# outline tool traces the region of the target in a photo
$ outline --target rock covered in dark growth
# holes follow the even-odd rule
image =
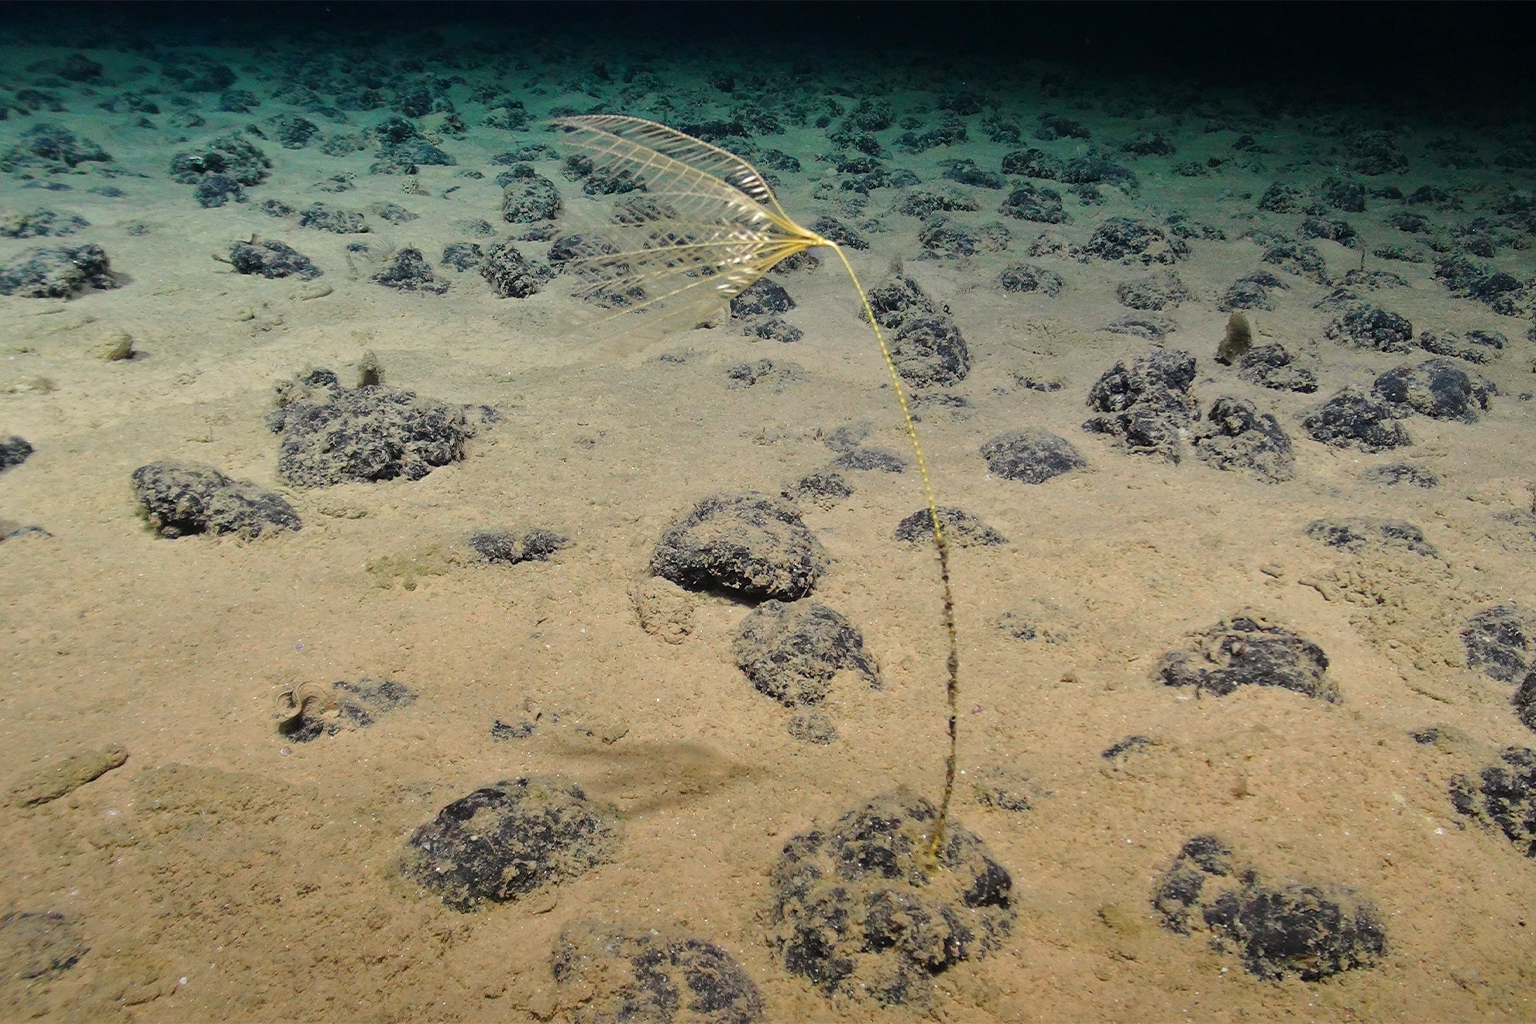
[[[308,227],[340,234],[363,233],[368,231],[364,215],[359,212],[332,208],[322,203],[315,203],[300,212],[299,223],[301,227]]]
[[[1229,287],[1217,304],[1218,310],[1229,312],[1239,310],[1255,309],[1272,310],[1274,306],[1269,294],[1270,288],[1288,289],[1289,285],[1273,274],[1263,269],[1240,277]]]
[[[1074,253],[1080,259],[1096,258],[1127,263],[1172,265],[1189,254],[1188,244],[1176,237],[1170,238],[1162,229],[1150,224],[1123,217],[1111,217],[1098,227],[1088,243]]]
[[[282,435],[278,464],[279,475],[290,484],[309,487],[348,482],[370,482],[402,478],[418,481],[433,469],[462,459],[465,441],[476,432],[462,408],[418,396],[414,391],[377,384],[354,389],[341,386],[330,370],[315,370],[278,387],[279,408],[267,419],[270,428]]]
[[[938,307],[915,281],[903,274],[898,273],[890,280],[868,291],[869,304],[879,325],[888,330],[898,329],[910,318],[939,313]]]
[[[418,828],[408,840],[404,873],[424,888],[437,894],[446,906],[464,913],[488,903],[512,901],[546,886],[570,880],[610,858],[618,843],[619,829],[612,810],[591,803],[580,786],[548,778],[528,777],[502,782],[475,791],[445,806],[434,820]]]
[[[379,159],[369,167],[370,174],[416,174],[419,165],[448,166],[456,165],[456,159],[424,137],[414,125],[400,116],[391,116],[372,130],[379,143]]]
[[[536,173],[530,165],[520,165],[510,172],[511,178],[505,186],[500,207],[503,220],[508,223],[519,224],[531,224],[553,220],[563,207],[557,186],[550,180]]]
[[[479,271],[495,294],[503,298],[526,298],[537,293],[547,281],[555,276],[555,272],[548,267],[528,259],[508,241],[492,245],[479,263]]]
[[[787,970],[808,980],[827,996],[837,995],[892,1006],[930,1002],[935,978],[959,962],[994,951],[1011,930],[1016,913],[1011,901],[1012,876],[990,856],[983,841],[951,818],[938,857],[940,869],[930,874],[921,863],[938,815],[932,803],[902,791],[877,796],[832,823],[789,839],[773,871],[772,943]]]
[[[1386,352],[1404,352],[1410,350],[1413,331],[1412,323],[1400,315],[1370,306],[1361,305],[1346,311],[1329,324],[1325,331],[1327,338],[1344,341],[1354,347]]]
[[[1292,883],[1268,885],[1254,868],[1239,868],[1229,847],[1214,835],[1192,837],[1154,888],[1152,903],[1167,929],[1186,936],[1196,931],[1207,934],[1215,949],[1239,952],[1248,971],[1258,977],[1275,981],[1294,974],[1304,981],[1317,981],[1347,970],[1374,966],[1387,951],[1386,932],[1375,907],[1345,886]]]
[[[1526,747],[1512,746],[1501,751],[1500,762],[1484,766],[1476,776],[1458,774],[1451,779],[1449,789],[1451,802],[1458,812],[1473,819],[1485,827],[1498,830],[1528,858],[1536,858],[1536,752]]]
[[[1517,718],[1529,729],[1536,733],[1536,671],[1529,672],[1513,695],[1511,699]]]
[[[653,554],[649,571],[691,590],[721,589],[755,600],[772,599],[791,601],[807,596],[826,569],[829,561],[822,547],[790,503],[756,492],[714,495],[699,502],[691,512],[664,533]]]
[[[237,481],[213,468],[200,464],[162,461],[141,466],[131,474],[135,494],[152,528],[163,536],[173,538],[200,533],[233,534],[249,539],[274,531],[301,529],[301,518],[283,497],[247,481]]]
[[[1316,374],[1311,369],[1295,365],[1295,357],[1279,343],[1252,347],[1237,359],[1238,378],[1270,389],[1306,393],[1316,392],[1318,385]]]
[[[37,124],[21,133],[17,142],[0,157],[0,171],[7,173],[23,172],[22,177],[28,177],[27,169],[38,168],[46,174],[61,174],[73,170],[81,163],[110,163],[114,159],[92,140],[78,137],[72,132],[56,124],[45,122]]]
[[[1039,291],[1050,297],[1056,297],[1065,285],[1060,275],[1051,270],[1037,265],[1017,264],[1006,268],[999,274],[998,283],[1005,292],[1018,293]]]
[[[1192,433],[1191,440],[1196,457],[1216,468],[1229,471],[1244,471],[1267,483],[1280,483],[1294,476],[1294,455],[1290,439],[1273,415],[1259,412],[1250,400],[1222,396],[1216,400],[1202,423]]]
[[[0,268],[0,294],[36,298],[69,298],[89,288],[109,290],[120,286],[111,271],[110,261],[104,249],[96,243],[73,247],[34,248],[25,251],[16,259]]]
[[[175,52],[162,61],[162,76],[183,90],[191,92],[220,92],[234,84],[239,77],[227,66],[202,53],[191,51]]]
[[[1484,609],[1474,614],[1460,634],[1466,653],[1467,668],[1481,670],[1493,678],[1506,682],[1514,682],[1536,666],[1530,659],[1533,644],[1536,640],[1536,616],[1509,604],[1503,604]]]
[[[1040,223],[1057,224],[1070,222],[1072,217],[1063,210],[1061,193],[1053,189],[1024,183],[1015,187],[1001,205],[999,212],[1016,219]]]
[[[1345,388],[1303,418],[1303,426],[1314,440],[1338,447],[1352,446],[1367,452],[1377,452],[1413,444],[1407,431],[1394,415],[1392,408],[1352,388]]]
[[[937,511],[946,544],[962,547],[999,545],[1008,542],[1005,537],[974,514],[957,507],[939,506]],[[925,507],[910,514],[899,522],[893,535],[896,540],[909,543],[932,543],[934,537],[931,511]]]
[[[55,237],[73,234],[91,225],[79,215],[63,214],[43,208],[39,208],[26,214],[15,211],[0,211],[0,237],[12,238]]]
[[[1430,489],[1438,486],[1439,480],[1435,474],[1413,464],[1400,462],[1368,468],[1361,477],[1369,482],[1392,486],[1407,483],[1426,489]]]
[[[271,279],[295,276],[302,280],[309,280],[320,276],[324,273],[307,257],[285,243],[275,240],[258,240],[251,242],[237,242],[230,249],[230,263],[239,274],[258,275]]]
[[[194,196],[199,205],[205,208],[220,208],[230,201],[243,202],[247,201],[243,187],[231,176],[224,174],[208,174],[199,180],[195,189]]]
[[[733,645],[733,655],[737,664],[758,691],[788,707],[818,704],[827,696],[834,676],[840,671],[850,670],[862,677],[874,689],[880,686],[878,667],[864,647],[862,635],[845,617],[825,605],[811,601],[783,602],[769,599],[758,606],[743,620]]]
[[[1436,557],[1438,553],[1434,546],[1424,540],[1422,532],[1417,526],[1403,521],[1361,517],[1321,518],[1309,523],[1305,531],[1307,536],[1326,545],[1357,554],[1370,548],[1404,550],[1421,556]]]
[[[406,247],[398,250],[391,256],[383,268],[371,278],[376,283],[399,291],[420,292],[437,295],[444,294],[450,287],[449,281],[438,278],[420,250],[414,247]]]
[[[22,464],[35,450],[31,443],[17,435],[0,438],[0,471]]]
[[[1428,360],[1415,366],[1396,367],[1381,374],[1372,385],[1372,393],[1402,416],[1415,412],[1437,419],[1476,422],[1479,412],[1487,410],[1489,396],[1495,392],[1494,386],[1479,376],[1466,372],[1447,359],[1440,358]]]
[[[1000,434],[982,445],[980,453],[987,462],[989,471],[1004,478],[1030,484],[1038,484],[1073,470],[1086,467],[1086,461],[1071,443],[1048,431],[1023,429]]]
[[[184,184],[199,184],[207,175],[223,175],[242,186],[252,186],[262,183],[268,177],[271,161],[258,147],[246,140],[233,135],[225,135],[215,139],[199,152],[180,153],[175,156],[170,166],[170,173],[173,179]]]
[[[469,536],[468,544],[484,561],[496,564],[513,565],[528,561],[545,561],[569,544],[569,538],[543,528],[535,528],[528,531],[520,538],[510,531],[502,530],[477,531]]]
[[[1160,311],[1171,306],[1176,307],[1192,297],[1190,292],[1175,272],[1170,271],[1136,278],[1117,285],[1116,294],[1120,304],[1133,309],[1148,311]]]
[[[1198,402],[1188,391],[1196,372],[1196,359],[1191,353],[1178,350],[1152,350],[1130,362],[1120,361],[1093,385],[1088,396],[1088,406],[1099,414],[1084,423],[1084,430],[1114,436],[1130,453],[1154,454],[1170,462],[1178,462],[1183,452],[1179,434],[1198,416]]]
[[[444,247],[440,264],[460,272],[478,268],[484,258],[484,252],[479,244],[468,242],[451,243]]]
[[[1433,354],[1453,357],[1477,364],[1486,364],[1499,357],[1507,344],[1507,338],[1499,331],[1469,330],[1463,334],[1454,330],[1442,333],[1426,331],[1421,333],[1419,340],[1420,346]]]
[[[964,339],[953,320],[944,315],[917,315],[905,319],[890,342],[890,355],[901,378],[914,387],[950,386],[965,378],[970,368],[970,354]]]
[[[796,302],[783,287],[766,278],[759,278],[756,282],[732,298],[729,305],[732,316],[745,318],[783,313],[796,308]]]
[[[689,934],[653,928],[625,928],[604,923],[580,921],[566,926],[557,937],[550,960],[553,976],[575,1010],[572,1019],[579,1024],[630,1022],[649,1024],[757,1024],[764,1020],[762,998],[747,972],[720,946]]]
[[[1242,685],[1277,686],[1336,703],[1340,698],[1336,685],[1326,675],[1328,660],[1321,647],[1287,630],[1254,617],[1236,615],[1195,636],[1192,647],[1166,652],[1157,673],[1160,680],[1167,686],[1194,686],[1199,691],[1225,697]]]

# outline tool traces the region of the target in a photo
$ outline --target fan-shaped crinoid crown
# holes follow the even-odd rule
[[[657,123],[623,115],[585,115],[556,118],[553,124],[565,133],[563,141],[586,152],[575,164],[589,195],[614,197],[607,222],[594,231],[566,237],[558,245],[578,297],[609,311],[644,310],[659,322],[647,326],[685,328],[702,321],[786,257],[830,242],[790,220],[760,173],[741,157]]]

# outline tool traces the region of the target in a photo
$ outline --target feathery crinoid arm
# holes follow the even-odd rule
[[[771,189],[756,168],[740,156],[656,122],[624,115],[577,115],[558,118],[553,122],[565,132],[565,141],[589,150],[595,163],[633,164],[636,152],[650,150],[695,170],[709,178],[722,181],[745,194],[786,226],[795,226],[779,204]],[[633,167],[635,174],[649,190],[656,190],[643,167]]]
[[[553,123],[564,131],[563,141],[585,150],[594,171],[632,188],[609,209],[607,222],[592,231],[582,231],[564,264],[579,298],[611,311],[644,310],[653,314],[652,326],[692,326],[686,320],[701,321],[787,256],[824,243],[820,237],[789,220],[756,169],[740,157],[656,123],[620,115],[560,117]]]

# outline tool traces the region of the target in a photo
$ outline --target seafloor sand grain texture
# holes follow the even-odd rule
[[[1179,71],[1087,60],[1058,10],[1054,59],[1021,15],[966,7],[676,8],[662,33],[629,8],[484,10],[315,5],[260,19],[244,8],[18,8],[0,46],[0,783],[0,1020],[803,1021],[1532,1020],[1536,1015],[1536,125],[1521,118],[1518,79],[1489,94],[1448,78],[1430,12],[1373,42],[1365,6],[1340,36],[1311,16],[1321,60],[1288,76],[1262,30]],[[946,638],[920,480],[885,367],[842,267],[824,251],[790,260],[704,327],[648,338],[646,312],[581,328],[634,297],[570,298],[597,207],[648,202],[567,147],[546,117],[597,111],[657,119],[752,160],[794,218],[844,246],[867,285],[910,397],[951,544],[961,665],[960,782],[937,876],[923,849],[944,779]],[[1347,77],[1358,48],[1402,55],[1400,98]],[[1124,54],[1144,14],[1106,6],[1094,16]],[[1020,43],[960,31],[985,15]]]

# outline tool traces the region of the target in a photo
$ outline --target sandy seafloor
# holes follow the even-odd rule
[[[1436,280],[1435,263],[1457,254],[1525,282],[1534,274],[1530,214],[1534,137],[1530,123],[1301,100],[1039,61],[855,53],[842,65],[790,52],[440,26],[433,32],[269,36],[249,41],[38,25],[0,47],[1,152],[39,123],[60,125],[112,155],[62,174],[26,165],[0,177],[0,208],[81,216],[90,225],[65,238],[0,239],[0,264],[36,246],[101,244],[121,287],[60,298],[0,297],[0,437],[23,436],[35,453],[0,475],[0,520],[47,531],[0,541],[0,765],[8,785],[86,751],[125,748],[127,763],[49,803],[1,809],[0,913],[62,915],[72,965],[23,970],[40,947],[8,919],[0,1018],[104,1020],[592,1020],[593,991],[555,985],[549,957],[559,931],[584,919],[691,934],[725,948],[760,991],[763,1020],[1528,1020],[1536,1018],[1536,864],[1500,832],[1454,810],[1447,786],[1535,739],[1510,706],[1516,684],[1468,666],[1461,630],[1488,607],[1536,608],[1531,303],[1511,317]],[[916,473],[847,472],[852,497],[801,512],[834,561],[814,594],[857,625],[883,676],[880,691],[839,676],[824,707],[840,735],[824,747],[788,735],[789,712],[752,689],[730,655],[747,604],[700,594],[681,644],[642,631],[631,596],[662,530],[710,493],[779,489],[832,460],[828,434],[868,426],[867,444],[905,454],[905,434],[872,337],[835,262],[773,278],[793,295],[799,342],[755,340],[734,320],[617,355],[565,333],[558,281],[531,299],[496,298],[479,275],[438,265],[445,244],[510,240],[537,262],[548,246],[501,219],[495,155],[558,139],[539,123],[552,112],[617,111],[683,124],[740,116],[772,114],[783,131],[727,143],[796,156],[803,170],[772,173],[784,206],[802,222],[832,216],[870,243],[851,258],[872,287],[894,260],[954,317],[972,356],[960,415],[929,405],[920,425],[940,502],[973,512],[1008,540],[954,552],[963,717],[956,816],[1010,873],[1015,920],[1007,941],[936,976],[931,997],[896,1006],[826,996],[784,966],[771,941],[771,869],[787,839],[900,785],[937,800],[944,767],[943,637],[932,549],[893,540],[895,523],[923,504]],[[1337,310],[1316,306],[1361,258],[1359,247],[1298,235],[1306,215],[1258,209],[1273,182],[1314,190],[1330,175],[1365,185],[1365,212],[1326,211],[1365,239],[1365,266],[1403,279],[1363,297],[1431,333],[1499,331],[1507,342],[1487,364],[1457,363],[1497,388],[1475,423],[1407,417],[1412,446],[1375,454],[1313,441],[1301,420],[1331,394],[1431,354],[1365,350],[1325,336]],[[459,914],[395,870],[412,830],[479,785],[533,774],[573,779],[623,819],[612,860],[534,896]],[[1275,416],[1295,447],[1294,477],[1274,484],[1201,462],[1132,455],[1085,429],[1087,391],[1105,370],[1157,346],[1111,330],[1119,283],[1170,270],[1189,288],[1162,346],[1195,354],[1200,407],[1232,394]],[[1267,880],[1343,887],[1376,909],[1387,947],[1368,963],[1318,981],[1258,978],[1237,953],[1162,927],[1151,894],[1188,838],[1217,835]],[[278,382],[323,366],[351,384],[370,349],[395,387],[499,412],[455,462],[414,481],[292,488],[277,473],[278,438],[264,426]],[[1221,698],[1158,681],[1162,654],[1235,614],[1257,615],[1321,646],[1339,702],[1253,685]],[[154,460],[191,460],[282,493],[304,527],[259,538],[156,536],[136,505],[129,474]],[[1034,147],[1067,161],[1096,147],[1140,180],[1089,205],[1059,181],[1067,222],[1042,224],[998,213],[1009,192],[944,180],[945,160],[996,172],[1007,153]],[[980,98],[959,142],[911,152],[899,123],[876,133],[886,168],[911,170],[919,185],[845,191],[830,133],[866,98],[931,131],[960,92]],[[1214,361],[1232,282],[1263,268],[1284,282],[1250,315],[1260,343],[1281,343],[1319,376],[1315,395],[1265,389]],[[285,686],[393,679],[417,694],[413,704],[306,744],[279,735],[274,709]],[[426,83],[439,109],[411,120],[458,163],[371,175],[378,148],[326,156],[324,139],[377,126],[403,87]],[[167,171],[173,158],[231,132],[255,143],[273,165],[243,201],[205,210]],[[1110,216],[1167,227],[1173,213],[1218,231],[1169,266],[1072,258]],[[990,476],[980,445],[1020,427],[1053,431],[1078,447],[1088,468],[1034,486]],[[935,188],[978,201],[950,226],[1007,243],[960,259],[927,253],[902,197]],[[1437,554],[1329,548],[1304,533],[1312,520],[1353,516],[1412,522]],[[340,236],[262,213],[267,198],[359,210],[395,202],[419,219]],[[485,527],[548,527],[572,542],[547,562],[484,565],[464,540]],[[325,271],[312,282],[238,275],[216,258],[252,235],[288,242]],[[349,243],[419,248],[451,287],[442,295],[390,291]],[[238,114],[161,72],[189,53],[229,67],[260,104]],[[1310,279],[1260,261],[1277,236],[1315,247],[1327,268]],[[1060,275],[1060,294],[1004,292],[998,274],[1022,262]],[[785,383],[731,388],[728,368],[764,358],[800,367]],[[483,85],[525,104],[527,128],[488,127]],[[1393,167],[1372,175],[1350,167],[1361,132],[1381,132]],[[1367,481],[1368,469],[1403,461],[1439,478],[1434,489]],[[1004,773],[1029,809],[985,807],[973,782]],[[308,148],[282,148],[274,124],[301,115],[320,130]],[[1042,114],[1077,120],[1092,137],[1036,141]],[[76,52],[101,65],[100,77],[61,79],[56,62]],[[92,354],[109,329],[133,336],[132,360]],[[1139,158],[1119,147],[1158,132],[1175,152]],[[1448,198],[1414,205],[1376,193],[1428,185]],[[157,103],[156,115],[99,106],[128,91]],[[384,74],[376,109],[355,109],[370,66]],[[491,723],[537,720],[532,736],[497,741]],[[530,164],[574,199],[560,158]],[[1151,743],[1113,760],[1102,752],[1131,734]],[[1426,218],[1418,233],[1393,226],[1404,211]],[[1022,133],[989,140],[988,119]],[[443,132],[449,104],[467,130]]]

